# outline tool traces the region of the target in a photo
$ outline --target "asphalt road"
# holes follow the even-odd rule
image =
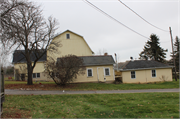
[[[149,92],[147,93],[158,92],[180,92],[180,88],[176,89],[150,89],[134,90],[106,90],[100,91],[102,90],[92,91],[46,91],[34,90],[36,91],[30,90],[17,90],[5,89],[5,94],[12,95],[46,95],[53,94],[51,95],[58,94],[56,95],[67,94],[106,94],[121,93],[145,93]]]

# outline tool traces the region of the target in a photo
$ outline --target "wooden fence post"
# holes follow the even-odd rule
[[[1,106],[0,111],[1,115],[3,113],[2,109],[3,111],[3,103],[5,99],[4,90],[4,75],[3,70],[4,69],[0,68],[0,77],[1,81],[0,79],[1,87]]]

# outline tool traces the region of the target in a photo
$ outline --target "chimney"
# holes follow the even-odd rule
[[[133,57],[130,57],[131,61],[133,61]]]
[[[104,56],[107,56],[108,54],[109,53],[104,53]]]

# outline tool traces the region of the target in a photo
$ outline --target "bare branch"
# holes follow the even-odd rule
[[[2,29],[3,27],[1,34],[2,39],[1,41],[5,47],[7,44],[9,48],[16,47],[17,49],[21,48],[25,50],[24,51],[23,54],[27,62],[28,74],[28,84],[32,84],[32,73],[35,66],[38,61],[43,55],[47,53],[47,49],[51,52],[58,52],[57,47],[61,46],[60,42],[56,42],[56,43],[52,42],[55,32],[57,28],[55,27],[58,25],[57,20],[52,18],[53,17],[49,17],[47,21],[42,16],[42,11],[40,8],[40,6],[36,6],[34,3],[26,1],[8,0],[6,0],[8,1],[3,3],[4,11],[2,8],[1,11],[2,11],[0,15],[4,17],[1,19]],[[35,58],[33,59],[35,60],[31,61],[31,57]],[[51,46],[49,45],[52,44]]]

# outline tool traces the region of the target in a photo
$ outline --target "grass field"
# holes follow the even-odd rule
[[[88,94],[79,95],[81,94],[73,95],[31,95],[27,96],[23,95],[6,95],[6,100],[3,106],[3,112],[2,118],[25,118],[29,117],[36,118],[179,118],[179,93],[133,93],[131,94]]]
[[[35,83],[34,81],[34,85],[27,85],[26,86],[27,82],[17,81],[5,81],[5,88],[8,89],[21,89],[42,90],[121,90],[138,89],[158,89],[175,88],[179,88],[179,80],[176,82],[177,81],[167,82],[152,83],[148,84],[116,84],[98,83],[85,83],[73,84],[69,84],[65,87],[59,86],[57,85],[53,82],[40,82],[43,84]]]

